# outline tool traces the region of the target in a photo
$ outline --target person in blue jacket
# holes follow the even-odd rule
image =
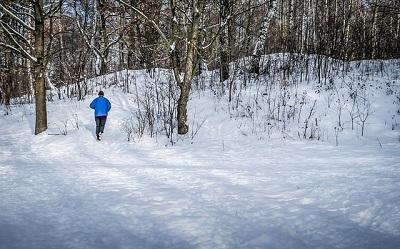
[[[96,136],[97,140],[101,140],[101,135],[103,134],[105,125],[106,123],[108,112],[109,112],[111,108],[111,104],[109,100],[108,99],[104,97],[104,92],[99,90],[98,97],[93,100],[90,105],[90,108],[94,109],[95,111],[96,132]]]

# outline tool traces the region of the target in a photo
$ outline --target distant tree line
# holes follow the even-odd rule
[[[0,4],[0,101],[7,106],[12,98],[25,96],[24,101],[36,101],[36,134],[47,130],[46,97],[45,89],[67,87],[73,84],[79,88],[77,99],[83,99],[82,82],[87,78],[125,69],[150,69],[155,67],[170,68],[174,74],[175,81],[180,90],[177,108],[178,134],[187,134],[187,104],[193,77],[207,69],[220,69],[220,82],[225,81],[231,75],[229,63],[239,58],[250,57],[252,63],[251,72],[255,74],[266,73],[259,70],[261,55],[273,53],[291,53],[324,55],[346,61],[365,59],[387,59],[400,57],[400,1],[395,0],[182,0],[36,0],[3,0]]]

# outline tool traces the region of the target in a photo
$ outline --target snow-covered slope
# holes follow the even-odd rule
[[[346,76],[333,79],[331,87],[314,81],[282,86],[268,78],[249,80],[249,85],[241,90],[238,83],[232,103],[228,104],[227,97],[211,86],[213,78],[212,72],[194,88],[201,89],[202,84],[207,86],[205,90],[194,90],[190,100],[189,125],[194,132],[182,138],[172,136],[173,147],[160,128],[151,138],[148,127],[141,138],[137,133],[135,123],[139,107],[134,85],[128,90],[119,88],[125,82],[121,71],[121,78],[111,75],[95,81],[101,85],[92,84],[89,93],[102,88],[113,105],[106,127],[103,141],[99,142],[94,139],[94,123],[92,110],[87,107],[94,96],[89,95],[82,101],[64,99],[48,102],[49,131],[34,137],[34,110],[32,105],[12,106],[11,114],[0,118],[0,249],[25,248],[169,248],[185,249],[196,248],[280,248],[284,249],[313,248],[379,248],[400,249],[400,147],[396,97],[398,93],[399,79],[376,74],[367,81],[364,92],[359,80]],[[357,122],[352,130],[350,120],[351,100],[342,105],[337,101],[348,99],[349,89],[345,82],[355,83],[363,94],[360,99],[367,97],[371,108],[366,124],[365,135],[361,137],[361,123]],[[277,110],[267,111],[273,100],[281,99],[283,94],[287,94],[287,113],[295,105],[295,92],[303,112],[297,111],[284,122]],[[143,71],[131,71],[126,74],[134,80],[141,91],[155,84],[154,77],[150,77]],[[303,133],[305,120],[312,113],[309,129],[316,122],[314,134],[320,134],[319,139]],[[132,124],[135,131],[131,137],[134,141],[127,142],[126,124]],[[341,126],[338,127],[338,106],[342,108]],[[168,76],[160,76],[162,81],[167,81]],[[316,98],[315,111],[310,111]],[[165,75],[165,71],[160,70],[158,75]],[[235,82],[243,80],[239,75]]]

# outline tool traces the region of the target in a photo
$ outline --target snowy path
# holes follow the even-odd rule
[[[120,117],[129,112],[128,100],[117,94],[113,99],[113,111],[107,123],[105,141],[95,142],[93,135],[93,121],[85,102],[76,108],[80,118],[80,129],[72,131],[68,136],[31,136],[32,115],[22,118],[17,114],[0,118],[0,249],[25,248],[97,248],[157,248],[180,249],[203,248],[280,248],[284,249],[315,248],[379,248],[400,249],[400,162],[399,145],[385,146],[381,149],[375,146],[351,147],[336,147],[325,144],[290,142],[283,143],[265,142],[250,143],[230,141],[210,141],[207,146],[192,145],[165,147],[146,140],[139,143],[128,143],[124,141],[119,127]],[[70,105],[66,103],[50,106],[52,112]],[[60,119],[66,113],[61,113],[54,120]]]

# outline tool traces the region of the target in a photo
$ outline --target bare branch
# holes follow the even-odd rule
[[[202,49],[206,49],[212,45],[214,45],[213,44],[219,35],[219,34],[221,31],[227,24],[230,19],[233,19],[245,13],[254,9],[259,8],[267,4],[267,2],[265,2],[254,6],[250,6],[250,7],[244,10],[242,10],[229,16],[226,18],[226,22],[224,23],[219,22],[218,24],[215,24],[205,28],[203,29],[210,29],[218,26],[219,27],[217,32],[216,35],[213,36],[209,44],[206,45],[202,47]]]
[[[29,41],[21,34],[14,29],[9,26],[8,24],[1,20],[0,21],[1,25],[2,24],[3,29],[7,29],[6,33],[8,31],[11,35],[13,34],[19,39],[27,45],[28,45],[31,50],[33,50],[33,48]]]
[[[37,58],[33,56],[27,51],[23,48],[19,42],[15,40],[14,36],[11,34],[3,24],[4,23],[0,22],[0,25],[7,35],[11,40],[14,45],[18,47],[19,48],[16,48],[10,45],[4,43],[0,43],[0,45],[1,45],[8,48],[13,50],[19,53],[28,59],[29,59],[35,62],[37,61]]]
[[[83,37],[85,42],[89,48],[93,50],[96,54],[97,55],[101,56],[102,57],[101,51],[99,49],[92,45],[88,38],[87,34],[86,34],[81,25],[79,20],[77,19],[79,18],[76,18],[76,22],[79,30]]]
[[[116,0],[121,3],[127,7],[133,10],[141,16],[147,21],[151,23],[154,28],[155,28],[162,38],[168,47],[170,47],[170,41],[169,41],[164,33],[165,32],[162,32],[158,25],[152,20],[146,16],[143,12],[131,5],[127,3],[122,0]]]
[[[107,45],[104,50],[106,51],[121,40],[122,36],[119,36],[118,38]]]
[[[46,12],[44,15],[46,16],[44,17],[51,17],[60,10],[60,9],[62,5],[65,0],[57,0],[53,3],[51,3],[43,7]]]
[[[18,17],[11,11],[4,6],[4,5],[0,3],[0,9],[7,13],[8,15],[19,23],[24,27],[31,31],[34,31],[35,29],[26,23]]]

